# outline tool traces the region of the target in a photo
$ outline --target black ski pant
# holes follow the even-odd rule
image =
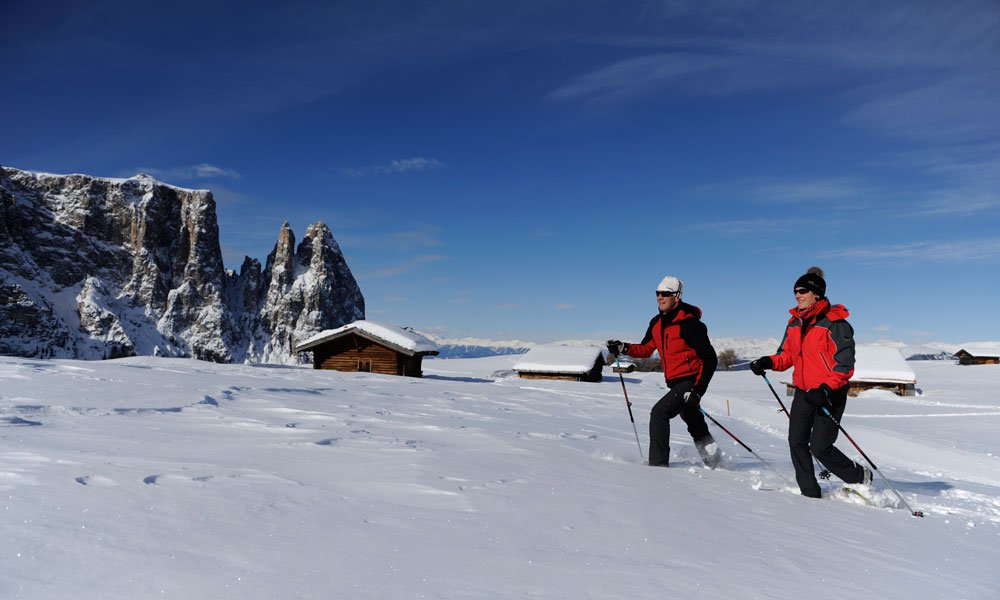
[[[796,388],[790,411],[788,438],[791,456],[797,482],[802,495],[817,498],[821,497],[821,489],[817,481],[812,460],[813,455],[828,470],[846,483],[859,483],[863,481],[864,473],[863,467],[850,459],[833,445],[838,437],[839,431],[837,424],[829,417],[807,402],[805,398],[806,391]],[[833,392],[830,399],[832,405],[827,409],[839,422],[846,408],[847,394],[848,387],[844,387]]]
[[[685,404],[683,395],[694,387],[694,379],[688,379],[677,382],[651,409],[649,429],[650,439],[649,464],[655,466],[667,466],[669,462],[669,456],[670,418],[680,415],[693,439],[698,440],[709,435],[709,431],[699,403]]]

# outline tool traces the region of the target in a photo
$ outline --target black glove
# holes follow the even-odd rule
[[[750,363],[750,368],[753,373],[758,376],[763,376],[765,371],[769,369],[773,369],[773,362],[770,356],[763,356]]]
[[[811,390],[807,391],[804,397],[808,403],[817,409],[830,406],[830,396],[833,390],[825,383],[820,386]]]
[[[683,397],[685,405],[692,406],[696,405],[700,402],[701,396],[697,392],[692,390],[684,393]]]
[[[628,354],[629,344],[616,340],[607,340],[607,346],[608,350],[612,355],[617,357],[621,354]]]

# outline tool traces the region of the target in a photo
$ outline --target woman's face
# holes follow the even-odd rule
[[[797,303],[798,309],[802,310],[807,309],[814,305],[818,301],[819,297],[815,293],[804,288],[798,287],[800,288],[795,288],[794,293]]]

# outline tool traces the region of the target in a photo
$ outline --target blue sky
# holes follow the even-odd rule
[[[366,296],[368,318],[446,335],[532,340],[639,338],[655,309],[654,287],[666,273],[685,281],[687,301],[702,307],[711,333],[720,336],[781,336],[794,280],[814,263],[826,269],[830,299],[849,306],[858,340],[959,341],[1000,339],[1000,5],[995,0],[882,2],[600,2],[381,1],[301,3],[179,1],[152,8],[126,1],[62,2],[5,2],[0,27],[0,60],[5,68],[0,114],[0,163],[28,170],[120,177],[143,171],[171,184],[214,191],[226,266],[238,268],[245,254],[264,261],[286,219],[299,237],[314,220],[329,224]]]

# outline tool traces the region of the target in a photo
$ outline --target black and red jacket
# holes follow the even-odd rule
[[[852,327],[846,320],[850,313],[843,305],[832,305],[824,298],[803,314],[796,307],[790,310],[791,316],[777,354],[771,356],[774,371],[783,371],[794,366],[793,386],[808,391],[819,387],[825,383],[834,391],[846,386],[854,371],[855,359],[855,347]]]
[[[639,358],[649,357],[656,350],[659,354],[667,385],[672,387],[681,380],[694,378],[694,391],[703,396],[718,364],[717,355],[708,337],[706,326],[700,319],[702,313],[700,309],[692,305],[682,302],[677,307],[666,313],[660,313],[653,317],[641,343],[629,345],[626,351],[628,355]]]

